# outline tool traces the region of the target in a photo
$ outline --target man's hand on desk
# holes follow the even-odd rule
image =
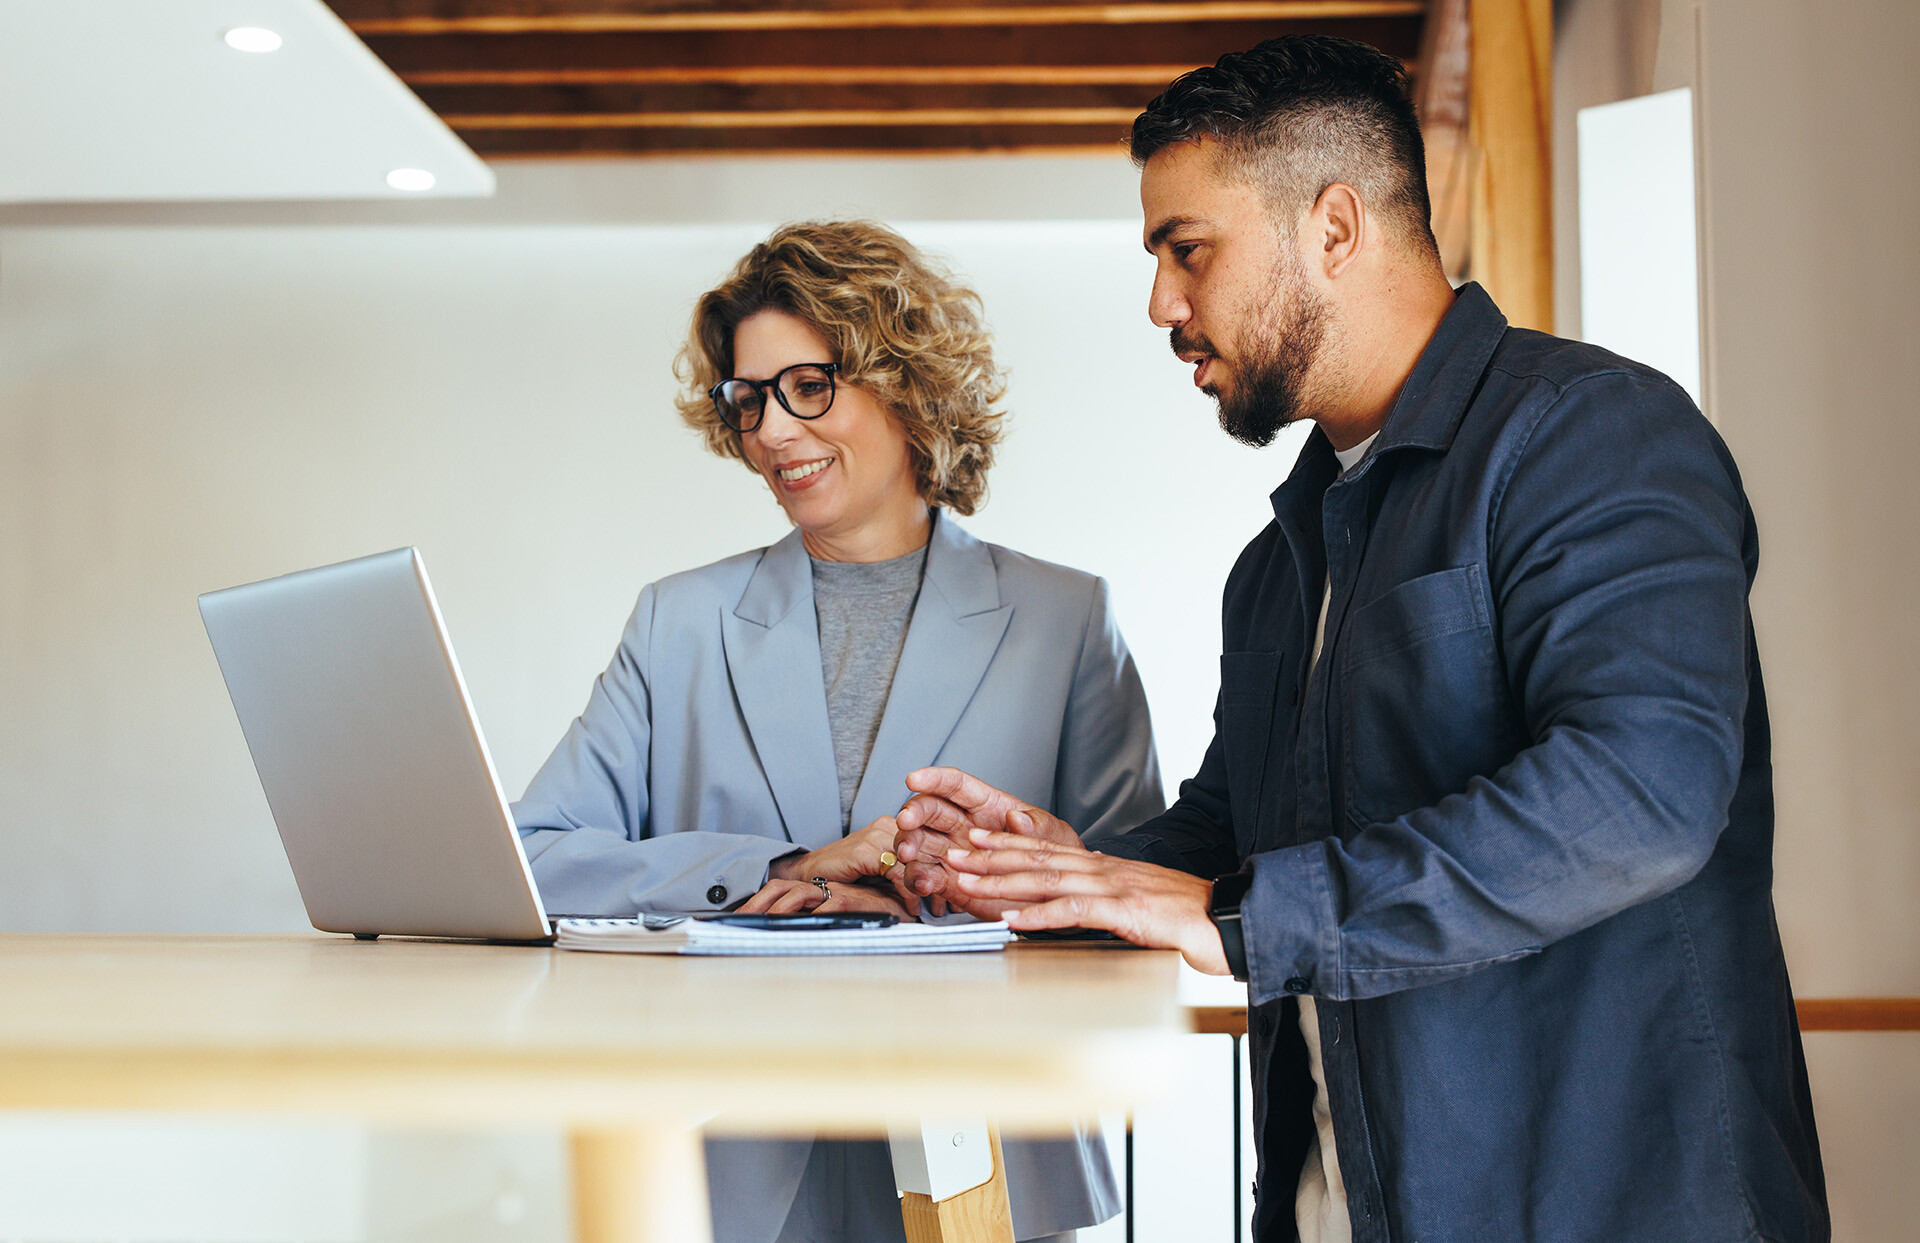
[[[901,828],[894,851],[908,866],[908,884],[918,893],[934,892],[922,885],[937,885],[951,906],[983,918],[1004,918],[1018,931],[1081,927],[1104,929],[1142,946],[1177,949],[1198,970],[1223,976],[1229,972],[1219,933],[1207,914],[1212,882],[1175,870],[1089,851],[1065,822],[955,769],[926,769],[908,776],[907,783],[917,794],[895,817]]]
[[[941,901],[982,919],[999,919],[1008,905],[967,899],[950,885],[950,873],[944,865],[948,850],[955,845],[968,846],[965,835],[971,828],[1005,830],[1008,815],[1021,811],[1037,818],[1031,823],[1031,833],[1069,849],[1084,849],[1076,832],[1068,824],[959,770],[932,767],[909,774],[906,783],[916,793],[895,817],[899,829],[893,848],[902,865],[905,888],[931,904]]]

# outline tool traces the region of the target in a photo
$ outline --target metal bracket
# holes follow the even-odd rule
[[[985,1116],[964,1117],[926,1117],[910,1123],[889,1124],[889,1140],[898,1191],[922,1194],[937,1203],[989,1182],[993,1171],[992,1150]]]

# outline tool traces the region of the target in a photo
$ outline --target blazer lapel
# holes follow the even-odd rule
[[[822,674],[817,621],[814,608],[810,565],[797,530],[766,551],[733,613],[721,617],[724,651],[735,697],[791,841],[812,850],[841,837],[839,793]]]
[[[1012,605],[1002,605],[997,577],[988,547],[960,528],[944,511],[937,511],[924,578],[878,732],[851,812],[854,830],[881,816],[894,814],[909,795],[903,780],[908,773],[935,762],[992,662],[1010,622]]]

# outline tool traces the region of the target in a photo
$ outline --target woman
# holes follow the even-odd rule
[[[1130,827],[1164,809],[1144,695],[1099,579],[974,540],[948,515],[976,509],[1001,431],[1001,382],[976,297],[890,231],[868,222],[787,225],[753,250],[721,285],[700,298],[678,371],[690,385],[679,411],[715,454],[739,460],[763,479],[797,529],[778,543],[648,585],[587,705],[513,810],[548,909],[624,916],[639,911],[870,909],[919,915],[889,855],[906,773],[933,763],[958,765],[1082,827],[1089,838]],[[708,1141],[709,1175],[717,1243],[901,1240],[904,1236],[884,1142]],[[1005,1144],[1016,1237],[1049,1238],[1103,1220],[1119,1207],[1098,1137]]]

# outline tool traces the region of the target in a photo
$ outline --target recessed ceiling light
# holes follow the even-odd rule
[[[224,41],[229,47],[239,51],[253,53],[268,53],[278,50],[283,44],[282,36],[272,30],[260,27],[236,27],[225,32]]]
[[[386,177],[387,184],[393,189],[408,192],[423,192],[431,189],[436,183],[435,175],[427,170],[415,168],[398,168],[389,172]]]

